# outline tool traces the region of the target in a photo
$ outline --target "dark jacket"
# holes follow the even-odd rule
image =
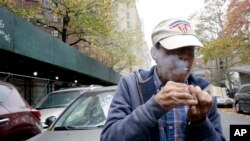
[[[153,77],[153,73],[154,67],[152,67],[150,71],[139,71],[128,75],[122,78],[119,83],[117,89],[110,107],[108,117],[101,136],[101,141],[155,141],[159,141],[159,134],[158,119],[162,117],[167,111],[162,108],[155,100],[153,96],[156,92],[154,85]],[[208,140],[211,141],[221,141],[225,139],[222,133],[221,123],[219,114],[217,110],[216,101],[213,101],[213,106],[210,112],[209,112],[205,121],[200,124],[195,126],[189,125],[187,127],[187,140],[196,141]],[[200,78],[190,75],[188,79],[189,84],[196,85],[200,86],[202,89],[206,88],[209,84],[204,80]]]

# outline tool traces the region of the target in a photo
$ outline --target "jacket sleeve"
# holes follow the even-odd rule
[[[145,141],[148,137],[147,133],[149,128],[156,126],[160,117],[166,113],[166,111],[159,106],[156,102],[152,96],[146,103],[139,106],[135,109],[133,110],[132,106],[131,105],[131,99],[136,98],[132,95],[138,95],[137,91],[136,89],[134,93],[131,93],[130,87],[131,83],[127,84],[124,78],[122,78],[119,83],[117,89],[110,107],[109,112],[106,123],[103,129],[101,136],[101,141],[132,141],[130,140],[137,141]],[[139,103],[139,98],[138,101]]]
[[[187,128],[187,140],[190,141],[224,141],[226,140],[222,132],[221,121],[220,116],[217,109],[217,103],[215,98],[213,98],[213,104],[212,108],[208,114],[207,118],[201,123],[198,125],[188,125]]]

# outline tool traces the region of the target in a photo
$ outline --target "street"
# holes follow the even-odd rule
[[[230,132],[229,128],[230,130],[230,125],[237,124],[246,125],[246,124],[250,125],[250,118],[245,116],[240,115],[242,114],[233,113],[221,112],[220,110],[221,120],[222,126],[224,135],[225,135],[227,141],[231,141],[229,140],[230,136]]]

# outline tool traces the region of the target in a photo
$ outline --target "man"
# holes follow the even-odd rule
[[[190,73],[194,58],[195,49],[203,46],[201,42],[196,37],[189,23],[181,19],[167,19],[158,24],[153,31],[152,36],[153,47],[151,49],[151,57],[156,61],[156,66],[152,67],[150,71],[146,71],[140,70],[121,79],[117,88],[116,93],[110,107],[108,117],[101,136],[101,141],[177,141],[181,141],[185,140],[196,141],[218,141],[225,140],[221,127],[220,116],[217,110],[216,102],[203,90],[209,85],[207,81],[192,75]]]

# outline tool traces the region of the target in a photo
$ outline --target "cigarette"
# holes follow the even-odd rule
[[[189,71],[189,69],[185,67],[186,68],[182,68],[186,71]]]

